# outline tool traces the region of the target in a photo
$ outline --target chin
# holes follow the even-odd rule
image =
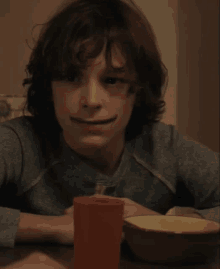
[[[84,136],[84,137],[80,139],[79,144],[83,145],[88,146],[102,147],[108,143],[109,141],[110,140],[106,138],[106,137],[94,134],[92,134],[88,136]]]

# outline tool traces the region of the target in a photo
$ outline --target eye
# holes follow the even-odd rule
[[[108,78],[107,79],[106,77],[105,82],[113,85],[113,83],[114,85],[117,81],[121,83],[125,83],[127,82],[123,79],[122,79],[111,77]]]
[[[65,82],[66,81],[73,82],[79,82],[79,76],[75,75],[72,75],[64,77]]]
[[[75,75],[60,75],[58,76],[57,76],[52,79],[53,81],[68,82],[78,82],[79,78],[79,76]]]

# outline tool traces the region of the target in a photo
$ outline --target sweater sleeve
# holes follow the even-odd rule
[[[220,211],[220,193],[219,170],[219,158],[220,154],[193,140],[191,137],[183,135],[174,130],[174,149],[177,162],[177,176],[176,189],[177,205],[180,206],[193,208],[206,219],[218,222],[220,222],[219,209]]]
[[[0,193],[2,193],[7,185],[9,183],[14,184],[20,178],[22,163],[22,151],[21,144],[19,138],[15,132],[11,129],[7,127],[0,125]],[[0,196],[0,247],[8,247],[13,248],[15,243],[15,239],[20,215],[20,210],[16,209],[8,208],[1,206],[5,203],[1,199],[1,194]],[[15,199],[12,194],[8,193],[8,196],[12,195],[11,199]]]

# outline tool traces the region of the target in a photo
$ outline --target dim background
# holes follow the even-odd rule
[[[146,16],[152,25],[157,37],[159,49],[162,55],[162,59],[168,70],[169,76],[169,82],[166,91],[165,100],[167,105],[165,114],[162,121],[167,124],[171,124],[176,125],[179,132],[183,134],[187,134],[195,140],[207,146],[214,151],[219,152],[219,47],[219,0],[133,0]],[[27,65],[32,48],[34,44],[32,37],[36,40],[41,27],[37,26],[33,31],[31,36],[32,27],[36,24],[42,24],[47,20],[48,16],[53,13],[63,0],[0,0],[0,78],[1,82],[0,95],[0,109],[4,107],[6,101],[12,110],[7,118],[1,117],[1,121],[7,120],[22,115],[21,108],[22,110],[25,98],[25,90],[22,86],[22,80],[26,78],[25,67]],[[29,48],[26,42],[26,38],[28,42]]]

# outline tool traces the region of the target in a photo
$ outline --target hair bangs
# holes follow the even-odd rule
[[[123,3],[116,1],[105,1],[105,4],[100,1],[94,1],[88,4],[86,0],[81,2],[80,7],[80,12],[76,11],[79,9],[78,1],[73,2],[71,6],[68,10],[62,10],[58,12],[56,18],[48,22],[47,27],[47,36],[51,37],[46,47],[43,54],[47,56],[47,66],[48,72],[52,73],[52,77],[57,77],[63,74],[67,74],[71,70],[85,69],[88,65],[88,60],[96,58],[102,51],[105,44],[109,42],[109,37],[116,39],[120,30],[124,28],[125,19],[121,12],[117,12],[117,10],[122,10]],[[56,30],[50,33],[50,24],[59,25]],[[112,28],[116,29],[116,36],[114,31],[112,31]],[[107,53],[111,50],[109,47]],[[87,8],[89,4],[91,8]]]
[[[133,72],[134,68],[133,61],[131,54],[135,56],[133,51],[132,53],[132,47],[134,51],[134,46],[131,41],[131,37],[126,29],[117,28],[114,23],[110,29],[108,24],[105,29],[102,25],[102,29],[95,28],[90,25],[85,25],[80,29],[70,38],[66,39],[66,44],[62,46],[59,54],[53,55],[53,62],[51,65],[54,74],[57,69],[59,74],[67,75],[71,72],[79,72],[86,69],[90,64],[91,60],[95,59],[100,55],[104,48],[106,48],[105,55],[106,63],[108,68],[118,71],[118,70],[125,69]],[[112,65],[112,50],[114,45],[118,46],[126,61],[123,67],[117,68]]]

